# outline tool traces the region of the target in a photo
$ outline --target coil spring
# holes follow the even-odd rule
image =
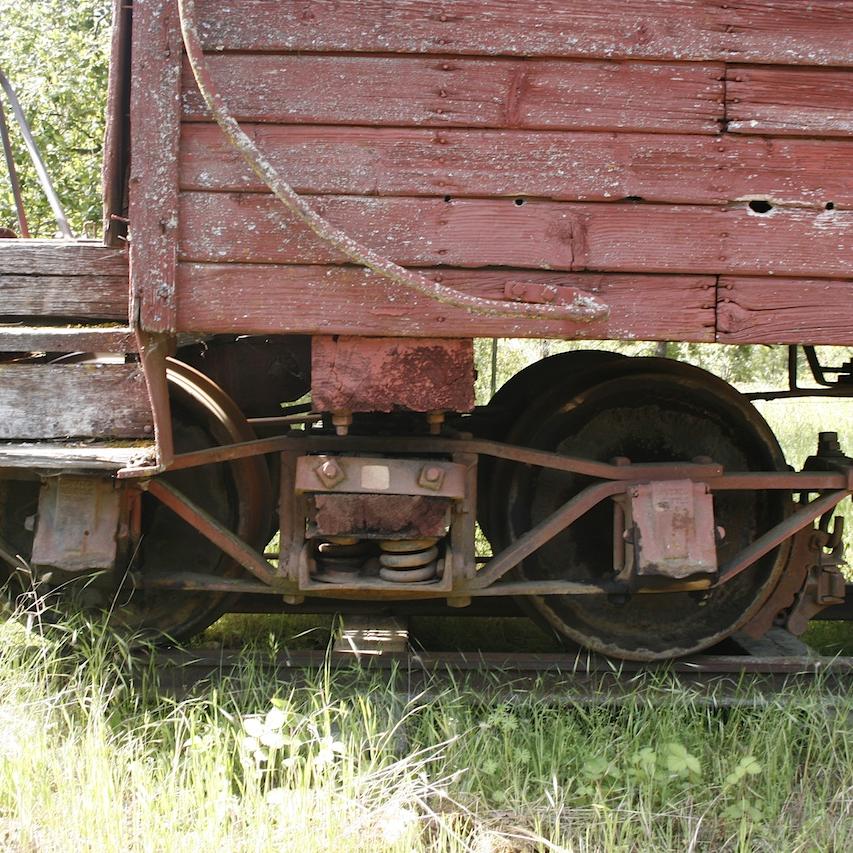
[[[438,540],[434,538],[413,540],[383,540],[379,542],[382,552],[379,558],[380,566],[379,576],[384,580],[401,583],[414,583],[434,579],[438,573]]]
[[[319,579],[334,583],[346,583],[351,581],[361,572],[369,551],[369,544],[356,538],[346,537],[330,537],[320,542],[317,547],[317,566]]]

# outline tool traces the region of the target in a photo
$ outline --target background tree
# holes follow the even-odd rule
[[[56,189],[76,234],[101,232],[100,170],[103,146],[111,4],[110,0],[0,0],[0,65],[15,88]],[[7,105],[3,99],[33,237],[53,237],[56,229],[54,218],[41,189]],[[0,225],[17,229],[17,221],[5,164],[0,161]]]

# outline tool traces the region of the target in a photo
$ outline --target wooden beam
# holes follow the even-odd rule
[[[127,254],[122,250],[107,247],[93,241],[46,240],[29,239],[25,240],[6,240],[0,241],[0,278],[13,275],[47,276],[54,275],[67,277],[76,276],[127,276]]]
[[[528,56],[631,58],[701,61],[713,60],[798,65],[830,64],[851,66],[850,33],[853,26],[853,4],[844,0],[739,0],[720,3],[696,0],[544,0],[524,4],[513,0],[456,0],[450,4],[427,0],[303,0],[284,4],[254,0],[199,0],[198,9],[202,35],[207,50],[306,51],[337,51]]]
[[[0,440],[21,439],[59,439],[73,437],[89,437],[142,438],[153,434],[152,420],[144,378],[140,366],[131,364],[43,365],[0,364]]]
[[[853,341],[853,280],[733,277],[725,276],[720,279],[719,292],[717,341],[723,343],[744,343],[817,344],[850,345]]]
[[[375,198],[330,196],[313,199],[313,208],[352,236],[406,266],[510,267],[551,270],[591,270],[615,272],[806,276],[836,278],[849,276],[853,245],[853,211],[820,211],[778,207],[764,214],[754,213],[745,202],[727,207],[678,206],[647,204],[578,204],[533,200],[518,204],[512,199]],[[298,222],[270,195],[182,194],[180,258],[200,262],[222,262],[296,264],[343,263],[347,260]]]
[[[169,331],[175,326],[175,280],[178,179],[178,150],[180,130],[180,85],[182,44],[175,0],[147,0],[134,8],[133,31],[131,108],[132,141],[130,191],[130,215],[133,231],[131,247],[131,283],[142,326],[153,331]]]
[[[653,134],[475,130],[432,130],[352,127],[255,125],[245,127],[282,175],[302,193],[354,195],[527,196],[575,201],[610,201],[632,196],[659,203],[718,204],[746,197],[769,198],[790,204],[821,208],[830,200],[838,207],[853,207],[853,140],[762,139],[740,136],[715,137]],[[181,154],[181,185],[184,190],[267,191],[215,124],[184,124]]]
[[[635,338],[713,342],[714,338],[715,277],[708,276],[665,276],[576,274],[505,270],[433,270],[428,274],[445,284],[489,299],[504,298],[509,284],[517,282],[588,292],[610,307],[609,318],[585,324],[562,321],[537,321],[478,314],[441,304],[394,285],[362,269],[351,267],[242,265],[236,264],[179,264],[178,324],[181,331],[378,335],[425,337],[470,337],[485,336],[608,339]]]
[[[735,66],[728,69],[726,93],[728,125],[728,132],[751,134],[785,134],[803,136],[830,136],[853,137],[853,70],[820,68],[770,68]],[[853,43],[853,24],[847,33]]]
[[[229,110],[238,120],[277,123],[395,126],[590,129],[716,134],[724,117],[722,63],[675,63],[483,59],[410,56],[361,56],[278,54],[212,54],[206,58],[211,75]],[[186,60],[183,73],[183,112],[185,120],[211,121]]]
[[[114,320],[128,322],[128,280],[126,272],[124,276],[111,276],[89,275],[78,276],[0,275],[0,317],[48,318],[47,317],[92,320]]]
[[[0,325],[0,352],[62,352],[130,353],[138,350],[134,333],[127,327],[106,327],[6,326]]]
[[[53,443],[0,443],[0,469],[51,470],[116,470],[127,467],[136,467],[153,462],[155,449],[152,444],[123,442],[78,444],[69,442]]]

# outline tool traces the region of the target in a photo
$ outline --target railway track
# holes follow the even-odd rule
[[[613,660],[581,650],[546,653],[520,653],[485,651],[431,652],[409,647],[405,631],[385,623],[346,629],[333,649],[325,651],[285,651],[274,655],[233,650],[169,650],[157,654],[147,672],[155,671],[161,692],[183,697],[216,685],[239,693],[260,676],[272,684],[306,687],[332,676],[337,690],[357,690],[376,680],[387,682],[401,702],[430,700],[453,687],[480,702],[516,702],[533,697],[540,701],[563,705],[634,701],[665,702],[680,694],[699,704],[721,706],[760,705],[817,696],[829,706],[845,707],[853,694],[853,657],[821,657],[787,633],[776,629],[759,642],[740,637],[721,650],[664,663],[651,664]]]

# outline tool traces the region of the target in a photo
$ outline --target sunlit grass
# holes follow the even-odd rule
[[[787,704],[715,709],[667,683],[665,676],[648,681],[624,704],[583,705],[531,693],[510,703],[480,697],[462,682],[452,689],[436,684],[430,697],[399,694],[406,679],[368,673],[341,675],[319,670],[300,688],[279,682],[262,666],[263,654],[248,652],[231,680],[176,699],[159,689],[152,664],[129,658],[125,646],[97,627],[80,624],[42,639],[9,622],[0,631],[0,848],[8,850],[181,851],[372,851],[697,850],[844,850],[853,843],[853,704],[849,696],[830,714],[818,694],[791,695]]]

